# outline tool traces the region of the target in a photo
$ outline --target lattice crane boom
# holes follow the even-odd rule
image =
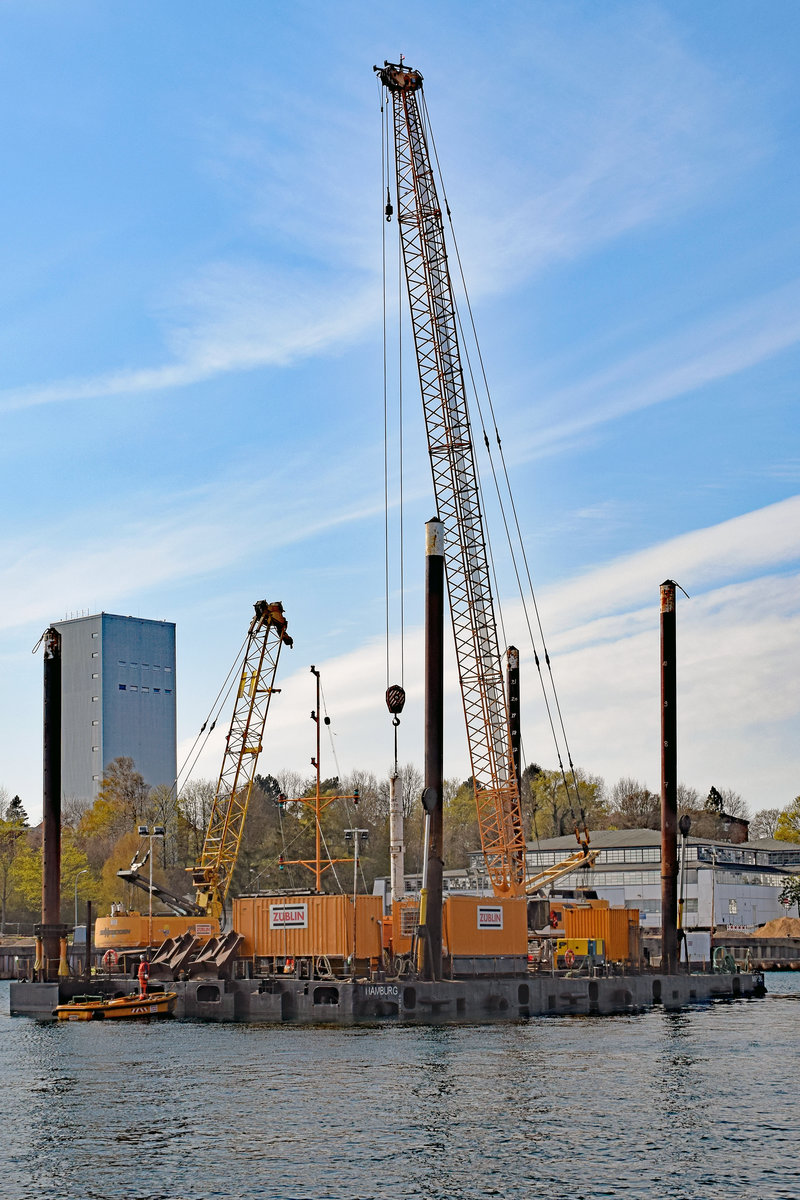
[[[197,893],[197,906],[203,914],[219,919],[222,915],[225,901],[240,848],[245,820],[271,699],[275,691],[274,684],[281,648],[292,643],[281,603],[255,603],[255,614],[249,627],[241,674],[221,769],[200,860],[192,870],[192,881]]]
[[[484,859],[495,895],[525,894],[525,847],[518,786],[510,741],[508,711],[498,640],[478,482],[441,213],[418,98],[422,88],[422,75],[404,66],[386,63],[377,73],[392,100],[399,226],[438,515],[444,526],[446,578]]]

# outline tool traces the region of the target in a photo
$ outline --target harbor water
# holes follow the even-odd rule
[[[800,1021],[800,974],[768,974],[768,997],[667,1012],[658,1009],[635,1016],[534,1019],[521,1024],[347,1028],[166,1022],[137,1025],[41,1022],[8,1016],[8,983],[0,983],[0,1077],[3,1137],[0,1141],[0,1195],[11,1200],[215,1200],[379,1200],[479,1200],[485,1197],[568,1200],[626,1197],[638,1200],[725,1200],[739,1194],[770,1200],[794,1200],[800,1192],[797,1161],[800,1125],[796,1086]]]

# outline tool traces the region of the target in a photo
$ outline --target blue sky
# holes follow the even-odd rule
[[[261,768],[306,770],[311,752],[309,664],[321,666],[339,767],[388,768],[392,734],[384,708],[383,443],[380,116],[372,65],[402,54],[425,75],[428,104],[575,761],[609,781],[632,774],[658,789],[658,583],[674,576],[693,598],[678,609],[680,773],[687,785],[740,790],[753,809],[785,805],[798,793],[800,498],[797,383],[800,360],[798,5],[787,3],[408,3],[398,15],[369,4],[57,3],[0,3],[2,302],[0,401],[3,519],[0,564],[0,783],[38,814],[41,794],[41,661],[29,652],[48,622],[79,611],[109,611],[177,621],[180,746],[191,741],[242,640],[254,599],[283,600],[295,640]],[[423,523],[433,510],[418,398],[406,368],[406,708],[400,754],[421,763],[420,644]],[[524,732],[527,758],[554,763],[533,679],[525,673]],[[469,774],[453,670],[448,677],[447,774]],[[521,617],[500,558],[506,629],[529,662]],[[214,776],[221,748],[212,744],[202,767]]]

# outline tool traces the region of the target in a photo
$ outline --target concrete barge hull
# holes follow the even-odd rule
[[[365,982],[285,979],[216,981],[200,985],[193,982],[175,985],[179,997],[176,1015],[228,1020],[232,997],[236,1021],[351,1024],[360,1021],[390,1020],[422,1024],[522,1020],[541,1015],[608,1015],[643,1011],[658,1004],[670,1010],[719,999],[736,999],[759,995],[759,979],[749,974],[721,975],[671,976],[661,975],[600,977],[595,979],[536,976],[512,979],[476,979],[432,982],[406,981]],[[215,989],[219,999],[211,998]]]
[[[657,1005],[676,1010],[697,1003],[744,998],[761,995],[762,982],[756,974],[743,973],[703,975],[625,975],[594,978],[538,975],[512,978],[450,980],[433,982],[414,980],[358,981],[331,979],[301,979],[283,976],[237,980],[187,980],[169,985],[177,993],[176,1018],[230,1022],[355,1024],[361,1021],[395,1021],[420,1024],[521,1020],[544,1015],[607,1015],[641,1012]],[[86,989],[80,981],[66,981],[61,984],[11,983],[10,1014],[49,1017],[57,1003],[63,1003]],[[136,991],[130,980],[120,976],[117,980],[103,981],[102,990],[110,995]]]

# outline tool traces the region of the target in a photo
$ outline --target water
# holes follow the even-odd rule
[[[46,1023],[8,1016],[7,984],[0,984],[0,1084],[2,1091],[0,1197],[16,1200],[56,1196],[68,1200],[212,1200],[217,1197],[268,1200],[482,1200],[486,1197],[567,1200],[627,1197],[633,1200],[727,1200],[740,1194],[760,1200],[795,1200],[800,1193],[796,1157],[800,1134],[796,1083],[800,974],[770,974],[769,997],[670,1014],[657,1011],[633,1017],[540,1019],[517,1025],[348,1029],[160,1023],[141,1025]]]

